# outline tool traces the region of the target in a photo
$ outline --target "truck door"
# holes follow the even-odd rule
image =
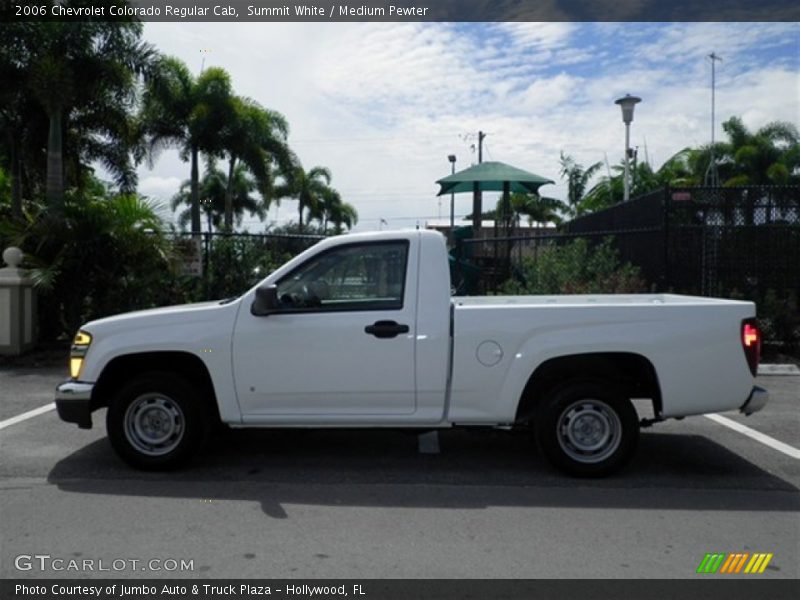
[[[333,247],[311,257],[276,283],[280,305],[278,312],[265,316],[252,316],[248,302],[240,308],[233,340],[233,366],[239,403],[246,422],[248,417],[298,417],[368,415],[406,415],[415,412],[415,346],[417,245],[405,240],[358,242]]]

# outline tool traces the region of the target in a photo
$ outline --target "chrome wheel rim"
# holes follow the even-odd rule
[[[621,442],[622,426],[619,416],[610,406],[601,400],[591,399],[584,399],[571,404],[563,410],[558,420],[557,431],[558,441],[563,451],[572,459],[581,463],[592,464],[604,461],[617,450]]]
[[[137,451],[150,456],[161,456],[167,454],[176,448],[182,439],[185,432],[185,420],[183,412],[179,405],[172,399],[160,393],[148,393],[139,396],[131,403],[126,411],[124,419],[124,432],[127,440]]]

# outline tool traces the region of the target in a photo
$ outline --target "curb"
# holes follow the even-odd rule
[[[759,364],[757,375],[762,376],[800,375],[800,369],[797,365],[791,364]]]

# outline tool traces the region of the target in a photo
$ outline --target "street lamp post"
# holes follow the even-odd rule
[[[621,106],[623,121],[625,125],[625,151],[624,174],[624,202],[628,202],[630,198],[630,189],[629,162],[631,153],[630,144],[630,124],[633,120],[634,108],[637,103],[641,102],[641,98],[626,94],[625,96],[616,100],[615,103]]]
[[[454,193],[451,193],[450,208],[450,236],[451,243],[453,239],[454,225]],[[451,174],[454,174],[455,172],[456,155],[450,154],[452,155],[448,155],[448,159],[451,164]]]

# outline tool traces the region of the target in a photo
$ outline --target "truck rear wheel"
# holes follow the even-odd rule
[[[204,407],[204,400],[194,386],[180,376],[167,373],[154,372],[138,376],[121,387],[111,400],[107,414],[107,431],[112,446],[122,459],[134,467],[150,470],[170,469],[182,465],[198,450],[205,440],[208,432],[208,421]]]
[[[607,475],[621,468],[633,456],[638,440],[639,426],[636,412],[631,402],[612,383],[600,381],[577,381],[560,386],[549,393],[535,419],[536,438],[540,450],[550,462],[563,471],[578,477],[599,477]]]

